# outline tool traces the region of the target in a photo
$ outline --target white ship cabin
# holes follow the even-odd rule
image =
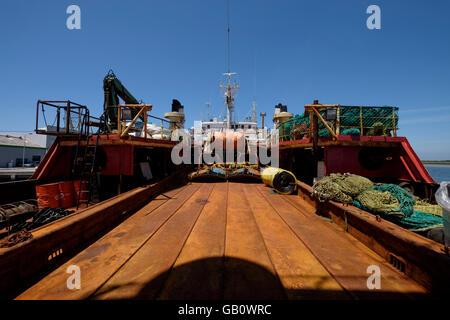
[[[231,123],[231,127],[230,130],[237,132],[241,132],[247,139],[254,140],[256,134],[256,140],[262,141],[267,135],[267,128],[262,129],[257,127],[257,123],[252,121],[237,121]],[[214,118],[209,121],[200,121],[203,136],[206,137],[203,139],[207,140],[213,136],[214,132],[222,132],[227,131],[227,121],[225,120],[220,121],[216,118]],[[193,134],[193,128],[191,128],[191,134]]]

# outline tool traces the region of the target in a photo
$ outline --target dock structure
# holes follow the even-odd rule
[[[191,183],[160,194],[144,205],[138,211],[16,297],[18,299],[368,299],[417,298],[426,294],[428,290],[393,266],[375,252],[329,219],[318,216],[312,206],[298,195],[289,196],[276,194],[262,184],[227,182],[223,183]],[[81,290],[71,290],[67,288],[68,266],[79,266],[81,273]],[[381,272],[381,289],[368,288],[368,266],[377,266]],[[61,221],[49,228],[54,230]]]
[[[22,167],[18,167],[14,168],[0,168],[0,180],[10,180],[12,181],[18,179],[27,179],[31,177],[34,173],[36,169],[36,167],[28,167],[20,168]]]

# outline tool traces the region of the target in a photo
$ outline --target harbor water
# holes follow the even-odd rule
[[[443,181],[450,181],[450,165],[425,165],[425,167],[432,177],[436,182],[440,183]]]

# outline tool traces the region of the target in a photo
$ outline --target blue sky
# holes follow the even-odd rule
[[[241,88],[235,103],[240,120],[250,113],[252,100],[256,99],[258,112],[266,112],[271,118],[274,105],[281,102],[293,113],[302,113],[305,105],[318,98],[321,103],[349,105],[394,105],[400,108],[400,135],[406,136],[422,159],[450,159],[450,18],[450,0],[419,1],[297,0],[231,0],[231,70],[237,73]],[[205,102],[211,101],[213,114],[218,116],[223,109],[222,94],[218,85],[226,70],[226,0],[166,0],[128,1],[104,0],[38,1],[2,0],[0,15],[0,87],[2,116],[0,122],[0,131],[34,130],[36,99],[69,99],[88,106],[94,115],[100,114],[103,102],[102,80],[110,67],[137,99],[153,105],[153,115],[162,116],[169,108],[174,97],[184,103],[188,126],[206,114]],[[66,25],[66,7],[76,3],[81,9],[81,30],[67,30]],[[371,3],[381,7],[381,30],[369,30],[366,26],[366,9]]]

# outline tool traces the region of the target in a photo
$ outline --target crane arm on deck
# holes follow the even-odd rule
[[[127,104],[139,104],[139,102],[123,85],[120,81],[115,75],[111,69],[105,77],[103,82],[104,96],[104,109],[106,118],[105,122],[113,128],[117,127],[117,113],[119,101],[119,97]],[[138,110],[131,110],[132,116],[136,116]]]

